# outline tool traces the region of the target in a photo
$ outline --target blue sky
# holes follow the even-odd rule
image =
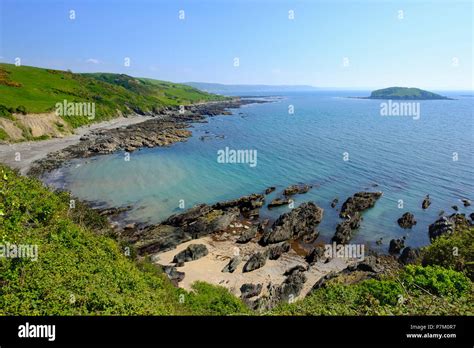
[[[304,84],[322,87],[379,88],[395,85],[437,89],[473,89],[473,2],[452,0],[440,1],[341,1],[307,1],[191,0],[108,0],[62,0],[0,0],[0,61],[13,63],[16,56],[20,57],[23,65],[28,65],[84,72],[107,71],[180,82],[189,81],[212,82],[235,84]],[[130,67],[124,66],[124,57],[130,57]],[[77,18],[70,20],[70,10],[74,10]],[[185,20],[179,18],[179,10],[184,10]],[[288,19],[290,10],[294,10],[294,20]],[[234,67],[234,58],[239,58],[240,66]]]

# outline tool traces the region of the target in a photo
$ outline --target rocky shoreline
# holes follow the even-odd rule
[[[44,174],[60,167],[69,160],[111,154],[118,151],[124,151],[130,153],[145,148],[168,146],[174,143],[184,141],[191,136],[190,123],[206,122],[206,118],[221,115],[231,115],[230,109],[235,109],[247,104],[269,102],[264,100],[233,98],[226,101],[211,102],[186,106],[182,109],[169,107],[162,110],[157,114],[152,114],[153,118],[142,122],[118,128],[96,130],[80,138],[80,142],[69,146],[61,150],[49,154],[41,160],[34,162],[28,173],[31,176],[40,177]]]
[[[421,250],[406,246],[404,238],[391,240],[388,247],[388,255],[379,255],[367,250],[360,255],[344,256],[335,256],[335,251],[329,255],[326,246],[318,242],[318,226],[324,217],[324,210],[314,202],[307,201],[294,208],[292,196],[306,194],[313,186],[299,183],[283,189],[276,198],[267,203],[266,196],[276,190],[275,186],[263,188],[261,192],[213,204],[199,204],[188,210],[171,216],[159,224],[150,226],[132,223],[125,226],[114,225],[119,240],[133,247],[139,257],[150,257],[164,272],[175,285],[190,289],[193,282],[200,280],[223,286],[244,301],[250,308],[261,311],[269,310],[281,302],[290,302],[306,296],[329,281],[351,284],[362,280],[381,276],[395,271],[403,265],[416,262]],[[96,131],[82,138],[80,142],[58,151],[35,163],[29,174],[38,176],[64,165],[68,160],[109,154],[119,151],[131,153],[145,147],[166,146],[185,140],[191,136],[190,123],[205,122],[206,117],[229,114],[229,109],[252,103],[262,103],[267,101],[235,99],[228,101],[187,106],[183,113],[175,109],[164,110],[150,120],[120,128]],[[350,243],[353,234],[363,222],[363,213],[374,206],[384,193],[363,191],[356,193],[341,203],[339,214],[341,221],[336,227],[332,242],[334,246],[343,246],[342,250],[353,247]],[[455,213],[446,217],[444,213],[431,225],[428,232],[431,240],[452,232],[457,225],[471,226],[474,218],[472,213],[469,221],[464,214]],[[273,221],[260,218],[260,209],[265,206],[270,207],[287,206],[291,209]],[[410,229],[416,222],[415,216],[407,211],[396,222],[402,229]],[[116,215],[127,211],[125,207],[105,209],[99,212],[111,221]],[[423,210],[429,209],[430,197],[426,196],[421,204]],[[333,198],[331,208],[337,209],[339,198]],[[470,200],[463,199],[464,206],[470,206]],[[312,246],[310,250],[300,247],[304,244]]]

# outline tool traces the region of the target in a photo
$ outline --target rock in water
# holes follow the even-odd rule
[[[360,227],[360,222],[362,218],[359,212],[354,212],[351,216],[347,216],[346,220],[338,224],[336,228],[336,232],[332,239],[332,241],[338,244],[345,244],[349,242],[352,237],[352,231]]]
[[[410,247],[405,247],[407,248],[404,248],[399,258],[398,257],[399,262],[405,265],[408,264],[413,264],[417,263],[417,261],[420,255],[420,253],[419,249],[414,249]]]
[[[283,243],[271,246],[266,250],[267,255],[270,260],[276,260],[284,253],[288,252],[290,249],[290,244],[287,242],[283,242]]]
[[[338,198],[335,198],[331,203],[331,207],[334,208],[335,208],[339,201]]]
[[[455,227],[453,221],[450,219],[444,216],[442,216],[432,224],[429,227],[429,234],[430,240],[433,240],[438,237],[445,234],[449,234],[453,233]]]
[[[450,207],[452,208],[452,209],[456,211],[460,210],[459,209],[457,205],[454,205]]]
[[[283,193],[286,196],[291,196],[291,195],[307,193],[312,187],[311,185],[302,184],[300,185],[292,185],[285,189]]]
[[[196,260],[205,256],[208,254],[208,250],[206,246],[202,244],[190,244],[187,248],[176,255],[173,259],[173,263],[178,263],[187,262],[191,261]]]
[[[468,199],[461,199],[461,200],[463,203],[464,207],[469,207],[471,205],[471,201]]]
[[[382,192],[359,192],[348,198],[343,204],[341,208],[340,215],[341,218],[351,217],[355,212],[361,212],[369,208],[373,207],[378,199],[382,196]]]
[[[474,222],[474,212],[469,215],[471,220]]]
[[[265,265],[266,261],[266,255],[262,253],[258,252],[254,254],[253,254],[246,263],[243,268],[243,272],[249,272],[262,267]]]
[[[304,235],[314,233],[316,226],[321,222],[323,215],[323,209],[317,206],[312,202],[308,202],[302,204],[298,207],[287,213],[283,214],[276,220],[272,226],[272,228],[265,232],[261,240],[262,245],[266,245],[276,243],[288,240],[292,238],[297,238]]]
[[[234,256],[229,262],[222,270],[222,272],[227,272],[232,273],[236,270],[237,266],[241,263],[242,260],[240,256]]]
[[[427,195],[424,199],[422,203],[422,209],[426,209],[430,206],[431,202],[429,195]]]
[[[397,254],[400,253],[401,249],[405,248],[404,247],[404,240],[402,239],[393,239],[390,241],[389,248],[389,253],[393,254]]]
[[[271,193],[276,190],[276,187],[272,186],[270,187],[269,187],[265,190],[265,194],[267,195]]]
[[[397,221],[400,227],[406,229],[410,228],[417,223],[415,219],[414,220],[414,215],[408,212],[407,212],[403,214]]]
[[[273,199],[268,205],[268,208],[271,208],[284,205],[288,205],[290,202],[290,200],[286,198],[275,198],[277,199]]]

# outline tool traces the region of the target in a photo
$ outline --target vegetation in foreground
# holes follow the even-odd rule
[[[27,258],[0,258],[0,315],[239,315],[260,314],[249,310],[243,303],[224,288],[201,282],[195,283],[191,292],[175,288],[161,270],[145,259],[136,257],[134,252],[118,240],[108,226],[107,220],[80,202],[76,202],[74,209],[69,207],[71,198],[68,193],[52,192],[35,179],[20,176],[7,167],[0,164],[0,245],[13,244],[38,244],[37,262]],[[304,299],[291,304],[283,304],[264,314],[273,315],[393,315],[416,314],[449,315],[472,315],[473,291],[472,277],[473,243],[473,227],[440,238],[422,251],[422,264],[405,266],[399,273],[385,279],[373,279],[350,285],[345,285],[329,281],[326,287],[317,290]],[[450,257],[454,247],[458,248],[458,256]]]

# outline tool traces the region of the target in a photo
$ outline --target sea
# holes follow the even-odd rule
[[[130,222],[158,223],[172,214],[179,213],[199,203],[213,203],[263,191],[271,185],[277,189],[265,198],[267,203],[280,196],[287,186],[301,183],[313,185],[309,193],[293,196],[294,206],[310,200],[325,210],[323,219],[318,228],[320,235],[317,242],[328,242],[335,233],[336,225],[341,221],[338,210],[348,197],[359,191],[382,191],[383,195],[372,208],[364,212],[361,227],[354,232],[352,243],[362,243],[377,251],[387,252],[390,239],[405,237],[407,246],[419,247],[429,243],[428,228],[443,210],[445,215],[454,213],[453,205],[457,206],[460,213],[471,214],[473,207],[464,207],[461,198],[474,200],[473,125],[474,96],[472,92],[454,91],[436,91],[454,100],[392,101],[387,114],[388,101],[356,98],[370,95],[370,91],[333,90],[262,92],[250,90],[242,96],[267,101],[267,103],[251,104],[232,110],[232,114],[207,118],[207,123],[197,123],[190,126],[193,136],[186,141],[166,147],[144,149],[131,153],[129,159],[124,152],[72,161],[43,179],[48,185],[71,191],[73,195],[102,208],[132,206],[125,219]],[[288,205],[269,210],[265,205],[260,215],[273,220],[291,209]],[[413,213],[417,222],[413,228],[404,230],[396,222],[406,212]],[[429,193],[432,203],[426,211],[421,208],[422,200]],[[397,103],[419,103],[410,108],[399,105],[398,113],[392,106]],[[329,206],[335,197],[340,201],[336,208]],[[228,156],[233,150],[236,157],[218,155],[227,151]]]

